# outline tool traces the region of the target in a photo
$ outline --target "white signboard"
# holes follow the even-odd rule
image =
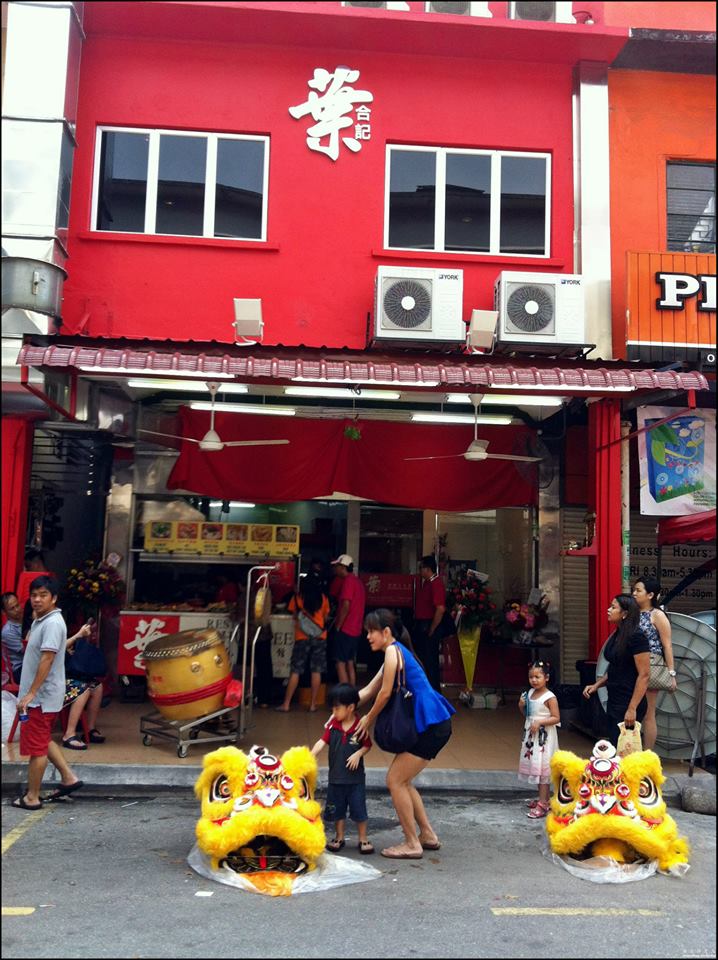
[[[366,90],[359,90],[350,85],[358,80],[360,72],[345,66],[337,66],[333,73],[321,68],[315,68],[312,80],[308,80],[309,94],[305,102],[289,108],[290,115],[297,120],[309,115],[316,122],[307,128],[307,145],[311,150],[326,154],[333,162],[339,158],[340,140],[352,153],[360,152],[363,141],[371,139],[371,108],[365,105],[374,101],[373,94]]]
[[[672,408],[647,406],[637,409],[639,429],[653,427],[639,434],[640,512],[647,515],[672,516],[698,513],[716,508],[715,467],[715,411],[707,409],[692,410],[673,417]]]
[[[276,615],[271,618],[270,624],[272,633],[271,654],[273,678],[284,679],[290,677],[290,668],[291,658],[294,642],[294,618],[290,615]]]

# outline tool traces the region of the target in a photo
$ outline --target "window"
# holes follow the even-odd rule
[[[667,167],[667,248],[671,251],[702,253],[715,253],[715,164],[702,164],[683,162],[668,162]]]
[[[550,216],[550,157],[546,154],[464,150],[460,149],[392,146],[387,148],[385,247],[447,252],[544,257],[549,256]]]
[[[257,240],[266,240],[267,191],[269,141],[266,137],[120,128],[98,129],[98,163],[96,171],[92,222],[95,230],[102,231]]]

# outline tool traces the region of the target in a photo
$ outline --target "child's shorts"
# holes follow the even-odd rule
[[[332,823],[346,818],[346,812],[348,806],[350,818],[356,823],[364,822],[368,820],[365,795],[365,782],[352,784],[328,784],[324,816],[325,821]]]

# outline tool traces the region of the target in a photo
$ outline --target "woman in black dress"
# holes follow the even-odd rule
[[[614,629],[607,642],[604,652],[608,665],[606,674],[599,676],[594,684],[587,685],[582,692],[587,699],[605,684],[608,694],[607,716],[609,723],[608,739],[616,746],[619,733],[618,724],[623,722],[627,728],[632,728],[636,720],[643,721],[647,707],[646,692],[648,687],[650,667],[649,641],[639,627],[640,611],[635,599],[626,593],[615,596],[608,610],[608,619]]]

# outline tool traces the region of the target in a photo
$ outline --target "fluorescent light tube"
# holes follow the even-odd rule
[[[402,381],[382,381],[374,379],[348,378],[341,378],[296,376],[291,378],[293,382],[326,383],[349,384],[368,384],[379,388],[388,387],[400,387],[406,389],[414,387],[432,387],[439,386],[440,381],[432,380]]]
[[[473,424],[475,421],[474,415],[470,415],[437,413],[414,413],[412,416],[412,421],[426,423],[467,424]],[[494,416],[481,414],[476,420],[477,423],[487,425],[509,425],[513,422],[511,416]]]
[[[284,388],[284,393],[289,396],[309,397],[332,399],[379,400],[398,400],[402,397],[399,391],[364,389],[359,388],[360,392],[348,388],[327,388],[319,387],[290,386]]]
[[[546,397],[534,396],[521,396],[483,394],[482,404],[491,405],[512,405],[558,407],[562,405],[564,398],[553,396]],[[471,404],[470,393],[451,393],[446,396],[446,402],[451,403]]]
[[[131,379],[127,381],[127,387],[141,389],[164,389],[176,391],[208,393],[207,382],[212,382],[212,377],[205,381],[178,381],[171,379]],[[218,390],[219,394],[248,394],[248,388],[245,384],[221,383]]]
[[[254,503],[244,502],[238,501],[229,501],[230,508],[253,508],[257,505]],[[221,507],[225,501],[217,500],[211,500],[210,503],[210,507]]]
[[[239,413],[280,416],[292,416],[296,415],[296,409],[292,407],[255,404],[231,403],[220,403],[215,405],[215,412],[220,413],[226,412],[233,413]],[[205,401],[194,401],[189,404],[191,409],[209,411],[213,408],[211,402]]]
[[[233,380],[233,374],[217,372],[188,371],[176,370],[167,370],[172,378],[185,377],[196,380],[203,377],[203,382],[209,381],[228,380]],[[136,369],[125,367],[82,364],[78,364],[78,369],[83,372],[116,373],[124,374],[126,376],[142,373],[144,368]],[[161,371],[153,371],[156,373]]]

